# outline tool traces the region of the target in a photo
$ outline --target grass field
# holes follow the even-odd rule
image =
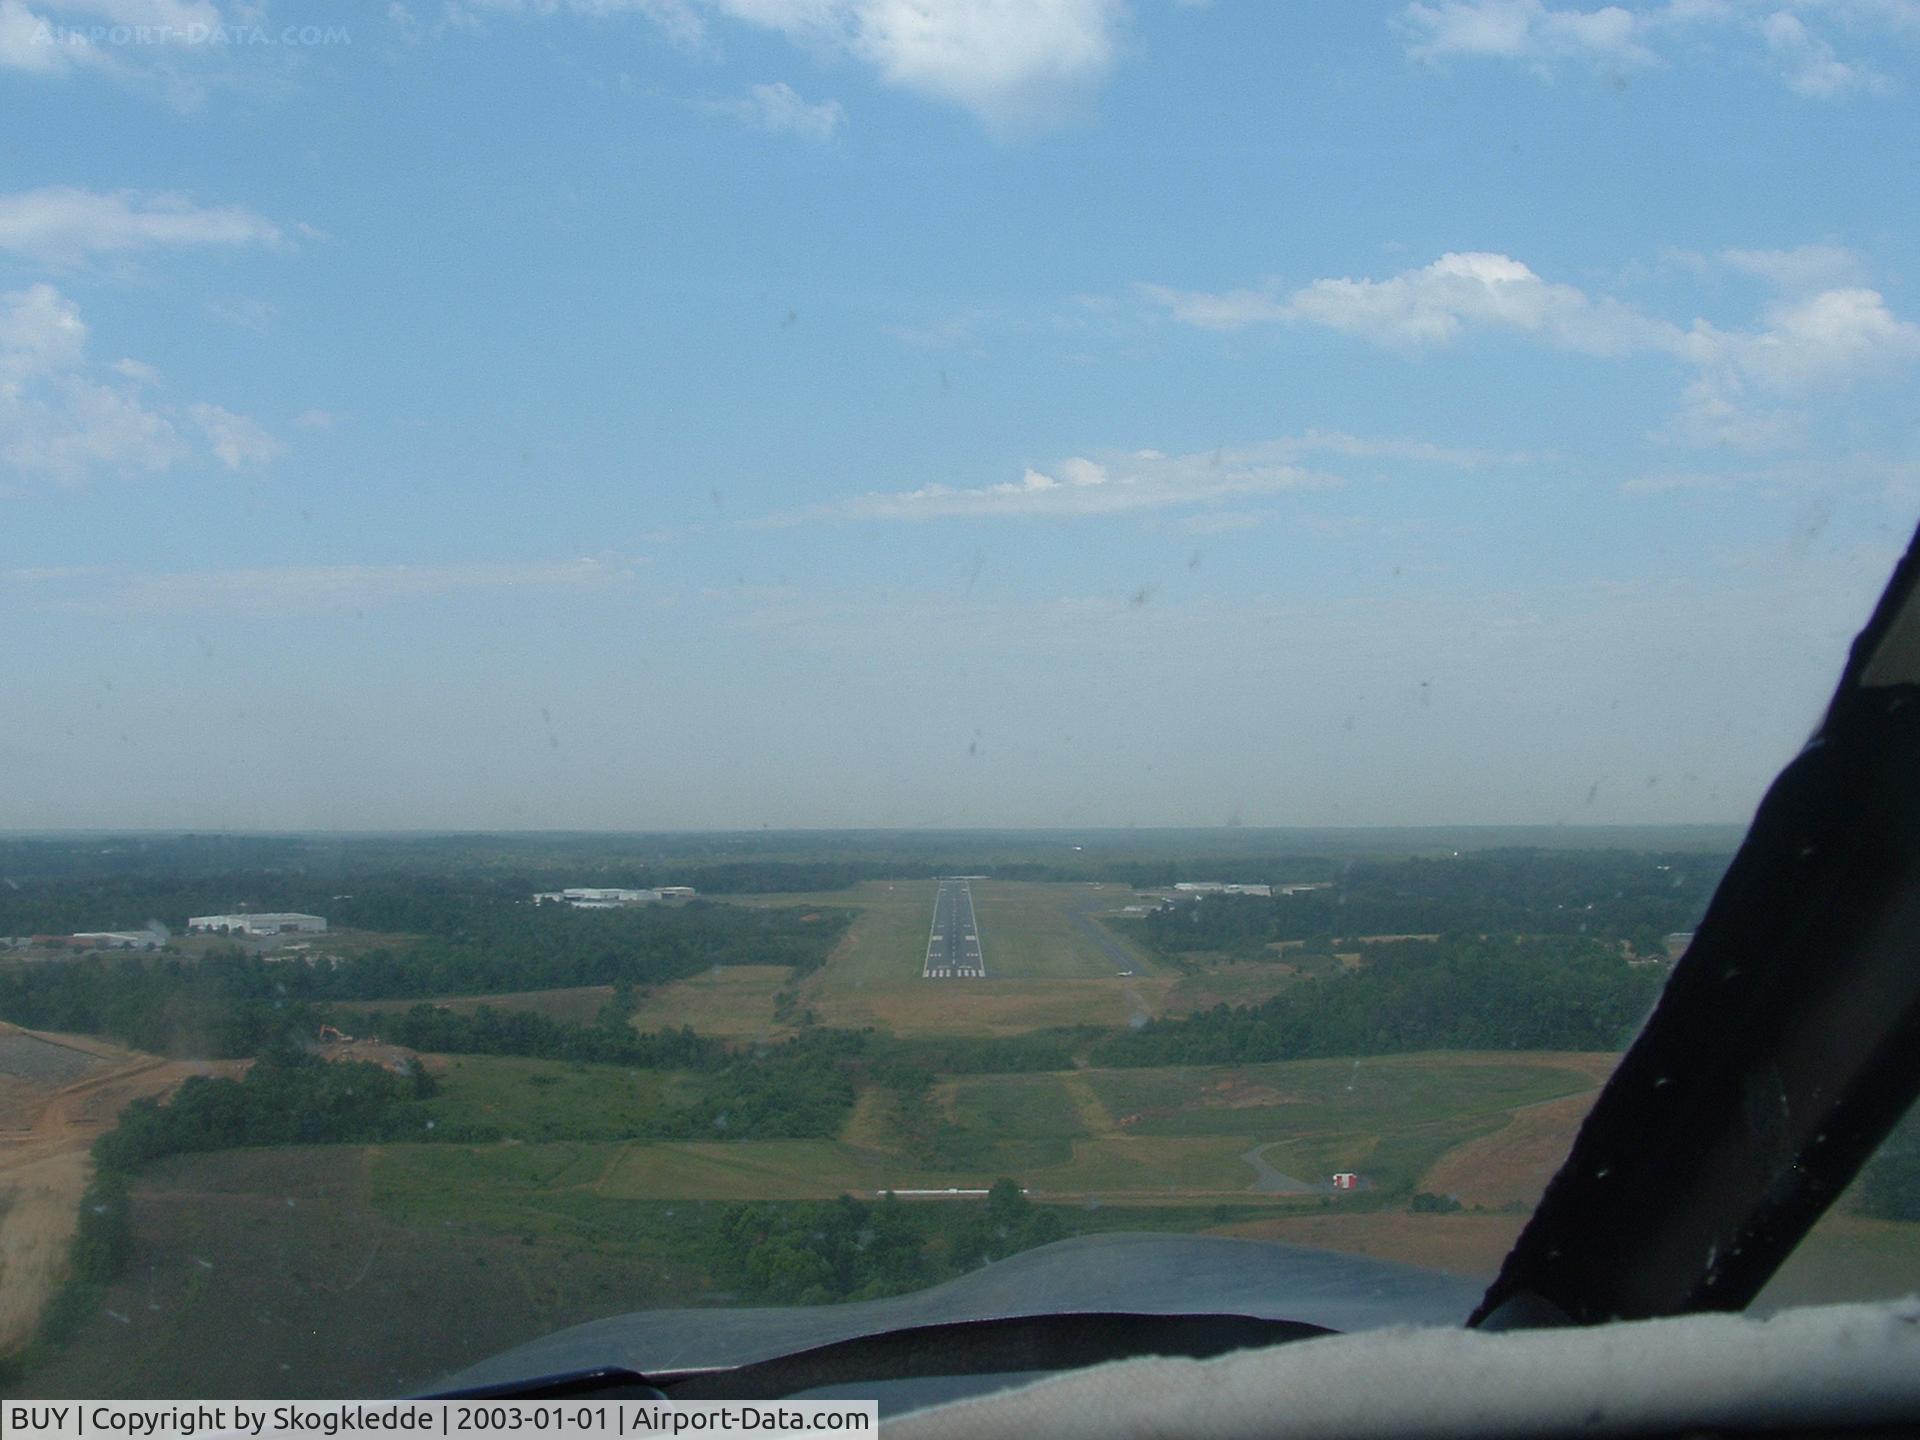
[[[590,1316],[666,1304],[724,1303],[705,1267],[712,1228],[728,1204],[985,1184],[1007,1174],[1072,1214],[1072,1228],[1200,1230],[1310,1245],[1489,1276],[1526,1218],[1520,1213],[1408,1214],[1406,1197],[1450,1172],[1481,1177],[1491,1196],[1522,1193],[1542,1150],[1564,1142],[1611,1055],[1482,1053],[1259,1065],[944,1077],[932,1088],[932,1114],[957,1134],[966,1162],[934,1166],[909,1158],[897,1092],[868,1088],[836,1140],[669,1142],[626,1138],[644,1116],[685,1101],[700,1077],[635,1074],[622,1068],[472,1056],[448,1060],[433,1108],[442,1121],[486,1124],[511,1137],[503,1142],[295,1148],[170,1157],[145,1171],[137,1185],[132,1262],[73,1344],[30,1375],[34,1395],[369,1394],[415,1389],[449,1368]],[[1920,1284],[1920,1227],[1835,1215],[1822,1224],[1765,1298],[1774,1305],[1901,1293]],[[1357,1168],[1375,1187],[1348,1195],[1263,1193],[1251,1152],[1282,1173],[1319,1183],[1332,1168]],[[444,1324],[447,1296],[458,1295],[460,1323]]]
[[[135,1248],[126,1270],[73,1342],[35,1367],[28,1384],[35,1396],[356,1396],[415,1393],[451,1370],[553,1330],[597,1316],[698,1299],[711,1284],[698,1262],[684,1257],[697,1246],[701,1215],[691,1207],[616,1203],[550,1189],[517,1213],[482,1189],[468,1197],[450,1188],[463,1180],[454,1147],[435,1147],[456,1164],[426,1181],[437,1204],[409,1206],[381,1201],[382,1154],[364,1147],[318,1147],[175,1156],[150,1168],[135,1191]]]
[[[641,1031],[689,1026],[699,1033],[726,1039],[778,1039],[792,1033],[792,1027],[774,1019],[775,995],[791,976],[791,966],[719,966],[706,973],[657,988],[646,995],[631,1021]]]
[[[435,1067],[439,1090],[430,1107],[437,1123],[455,1128],[483,1125],[507,1138],[528,1142],[551,1140],[621,1141],[649,1128],[663,1113],[689,1105],[698,1095],[697,1078],[669,1072],[631,1071],[621,1067],[502,1057],[457,1056]]]
[[[1340,1202],[1361,1207],[1404,1201],[1443,1154],[1500,1131],[1531,1106],[1591,1091],[1593,1076],[1580,1057],[1419,1055],[1367,1061],[1306,1061],[1262,1066],[953,1077],[936,1084],[931,1105],[946,1126],[933,1161],[903,1129],[902,1113],[890,1092],[868,1091],[837,1140],[657,1141],[633,1139],[651,1117],[694,1098],[699,1079],[552,1062],[464,1057],[445,1072],[434,1111],[448,1122],[482,1123],[523,1144],[419,1148],[407,1165],[432,1171],[473,1170],[537,1189],[581,1189],[625,1199],[809,1199],[898,1188],[975,1187],[1007,1174],[1045,1195],[1131,1202],[1280,1199],[1261,1185],[1275,1171],[1317,1196],[1334,1170],[1356,1169],[1370,1187]]]
[[[1298,977],[1294,965],[1285,961],[1266,962],[1220,959],[1208,964],[1202,964],[1195,973],[1182,975],[1166,994],[1160,1013],[1170,1016],[1186,1015],[1211,1009],[1219,1005],[1256,1005],[1280,993],[1295,983]]]

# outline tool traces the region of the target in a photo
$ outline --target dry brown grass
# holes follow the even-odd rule
[[[700,1034],[732,1039],[776,1038],[792,1033],[792,1026],[774,1019],[774,996],[791,975],[791,967],[760,965],[719,966],[702,974],[663,986],[649,994],[631,1018],[635,1027],[644,1031],[689,1026]]]
[[[1537,1201],[1569,1150],[1575,1132],[1594,1101],[1597,1090],[1517,1110],[1507,1125],[1491,1134],[1459,1146],[1441,1158],[1421,1179],[1419,1189],[1454,1197],[1466,1204],[1496,1208],[1515,1201],[1530,1205]]]

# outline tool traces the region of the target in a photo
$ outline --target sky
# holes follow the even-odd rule
[[[1808,734],[1920,508],[1920,0],[1678,0],[1610,7],[1517,0],[1400,3],[1192,0],[0,0],[0,828],[453,829],[1670,823],[1741,821]]]

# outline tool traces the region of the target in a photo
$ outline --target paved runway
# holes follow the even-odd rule
[[[923,974],[923,978],[985,978],[984,962],[969,884],[965,879],[942,879],[939,884]]]

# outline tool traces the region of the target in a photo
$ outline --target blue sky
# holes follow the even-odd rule
[[[1524,823],[1741,820],[1816,718],[1844,651],[1920,512],[1920,254],[1916,250],[1920,0],[1688,0],[1610,8],[1519,0],[1340,5],[1122,0],[459,0],[327,6],[206,0],[0,0],[0,826],[325,828]]]

